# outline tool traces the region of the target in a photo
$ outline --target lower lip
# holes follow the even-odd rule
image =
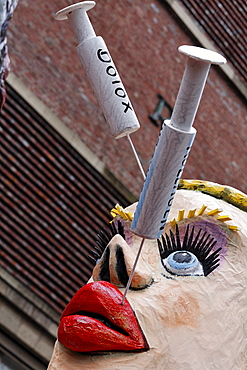
[[[98,320],[89,317],[77,315],[71,315],[73,316],[68,316],[62,319],[59,327],[58,338],[66,347],[74,351],[83,352],[119,351],[144,351],[144,342],[141,336],[137,338],[131,338],[111,329]]]
[[[64,311],[59,325],[58,336],[59,341],[66,347],[74,351],[87,353],[94,352],[121,351],[135,352],[148,351],[149,347],[133,311],[126,298],[123,305],[120,304],[123,296],[121,292],[113,285],[107,282],[99,281],[100,282],[89,283],[79,290],[72,299]],[[109,327],[103,322],[92,317],[80,315],[74,312],[85,311],[100,315],[104,317],[113,324],[114,328]],[[117,328],[120,328],[118,332]]]

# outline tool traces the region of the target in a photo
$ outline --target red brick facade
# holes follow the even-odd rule
[[[134,159],[128,141],[124,138],[117,141],[110,136],[100,110],[78,59],[75,48],[76,40],[67,21],[55,21],[53,17],[58,10],[74,2],[66,0],[42,1],[21,0],[18,5],[8,29],[8,41],[12,70],[41,101],[47,105],[68,127],[79,135],[81,139],[105,164],[119,180],[138,196],[142,187],[143,179]],[[173,107],[187,59],[176,50],[182,44],[197,44],[165,2],[146,0],[127,0],[123,1],[99,0],[89,15],[97,35],[103,37],[111,53],[140,122],[142,128],[131,136],[146,171],[160,130],[150,122],[148,115],[152,113],[157,103],[157,94],[161,93]],[[236,89],[223,74],[218,67],[212,67],[195,122],[198,133],[183,174],[183,178],[204,179],[233,186],[247,193],[247,173],[246,168],[247,148],[246,107],[243,99]]]

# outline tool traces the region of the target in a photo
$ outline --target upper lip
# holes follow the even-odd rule
[[[135,314],[126,298],[123,305],[121,305],[123,294],[113,285],[104,281],[98,281],[87,284],[76,293],[67,306],[62,314],[58,332],[58,338],[61,343],[71,350],[82,352],[128,351],[147,351],[149,347],[135,315]]]

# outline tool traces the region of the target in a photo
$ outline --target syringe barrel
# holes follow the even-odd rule
[[[184,167],[191,147],[197,131],[192,127],[190,131],[186,132],[176,129],[167,122],[163,124],[160,135],[148,172],[138,203],[131,226],[131,230],[136,234],[144,238],[155,239],[160,237],[167,219],[172,202]]]

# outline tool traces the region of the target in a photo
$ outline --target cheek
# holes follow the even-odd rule
[[[200,309],[199,304],[196,298],[191,293],[187,293],[175,288],[174,289],[170,288],[172,289],[167,290],[160,295],[159,300],[159,318],[162,322],[164,326],[169,327],[173,327],[186,326],[195,327],[198,325],[198,321],[200,314]]]

